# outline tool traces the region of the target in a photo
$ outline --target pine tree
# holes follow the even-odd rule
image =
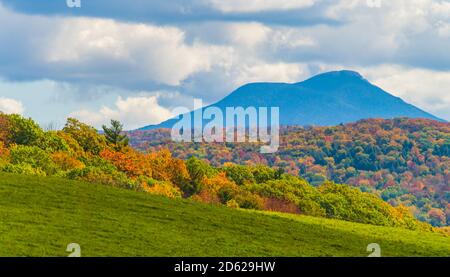
[[[129,140],[129,139],[126,134],[123,134],[123,124],[116,120],[111,120],[111,127],[108,127],[104,125],[102,127],[106,138],[109,143],[113,145],[117,149],[115,150],[120,150],[124,147],[128,146]]]

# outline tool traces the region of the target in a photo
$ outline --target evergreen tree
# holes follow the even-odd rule
[[[116,150],[120,150],[124,147],[128,146],[129,140],[129,139],[126,134],[123,134],[123,124],[116,120],[111,120],[111,127],[108,127],[104,125],[102,127],[106,138],[109,143],[115,146]]]

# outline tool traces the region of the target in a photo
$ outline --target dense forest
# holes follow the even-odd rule
[[[358,189],[328,181],[313,186],[304,179],[294,175],[290,168],[287,173],[281,169],[282,161],[276,164],[280,168],[263,165],[240,165],[231,163],[215,166],[195,157],[191,157],[185,160],[174,157],[168,149],[137,151],[129,146],[127,136],[123,134],[121,123],[112,120],[111,126],[104,126],[102,135],[93,128],[74,119],[70,118],[63,129],[58,131],[41,129],[33,120],[16,115],[0,114],[0,171],[37,176],[54,176],[133,190],[148,193],[158,194],[174,198],[186,198],[214,205],[225,205],[231,208],[239,208],[304,214],[319,217],[326,217],[383,226],[395,226],[417,230],[439,231],[443,230],[417,220],[404,205],[399,205],[395,207],[382,200],[379,196]],[[182,149],[174,146],[177,154]]]
[[[301,177],[317,188],[328,181],[348,184],[358,188],[362,191],[376,194],[393,206],[405,205],[419,220],[428,222],[435,226],[445,226],[450,224],[450,124],[431,120],[398,118],[393,120],[373,119],[364,120],[354,123],[329,127],[283,127],[281,131],[281,145],[279,151],[273,154],[259,154],[258,145],[246,143],[176,143],[170,140],[170,131],[162,129],[153,131],[135,132],[129,134],[133,146],[142,150],[156,151],[168,147],[175,157],[187,160],[193,156],[209,162],[214,166],[221,166],[229,162],[245,165],[256,165],[260,164],[282,169],[285,173]]]

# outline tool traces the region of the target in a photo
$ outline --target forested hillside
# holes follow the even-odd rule
[[[175,157],[185,159],[195,156],[208,161],[215,166],[220,166],[228,162],[247,165],[262,164],[281,169],[288,174],[302,177],[315,186],[322,184],[327,180],[351,185],[365,191],[374,193],[395,206],[406,205],[417,218],[437,226],[444,226],[450,224],[450,124],[431,120],[398,118],[393,120],[369,119],[349,124],[330,127],[286,127],[281,130],[281,145],[279,151],[273,154],[260,154],[257,145],[238,143],[175,143],[170,140],[170,131],[164,129],[142,132],[134,132],[130,134],[132,145],[143,150],[154,151],[168,147]]]
[[[312,186],[305,180],[289,173],[284,173],[282,169],[259,165],[246,166],[230,164],[214,167],[206,162],[194,157],[184,160],[173,157],[168,149],[139,152],[128,146],[128,139],[121,131],[121,123],[112,120],[111,127],[104,126],[104,135],[99,133],[93,128],[74,119],[69,119],[61,131],[44,131],[32,120],[16,115],[0,115],[0,171],[18,174],[40,176],[55,176],[68,179],[80,180],[175,198],[189,198],[196,201],[217,205],[225,205],[231,208],[239,208],[297,213],[319,217],[325,217],[377,225],[399,227],[417,230],[438,231],[427,224],[416,220],[404,206],[393,207],[374,194],[360,191],[349,186],[326,182],[319,186]]]

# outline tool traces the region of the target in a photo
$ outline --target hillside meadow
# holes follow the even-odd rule
[[[34,177],[4,173],[0,174],[0,256],[67,256],[66,248],[68,244],[75,242],[81,245],[81,256],[285,256],[368,256],[367,245],[371,243],[379,243],[382,256],[450,256],[450,238],[436,233],[413,231],[397,228],[375,226],[328,219],[278,213],[260,212],[203,204],[191,200],[175,199],[101,185],[52,177]]]

